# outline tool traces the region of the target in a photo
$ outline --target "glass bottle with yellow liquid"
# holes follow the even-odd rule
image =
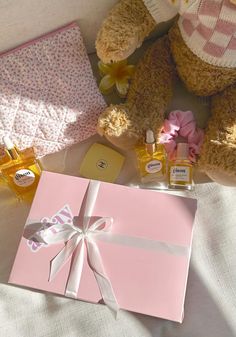
[[[157,144],[152,130],[146,130],[146,136],[144,145],[137,147],[136,150],[138,160],[139,170],[141,178],[141,182],[145,184],[149,183],[153,183],[159,188],[165,187],[166,183],[166,173],[167,157],[164,145],[160,144]]]
[[[1,171],[3,167],[5,167],[11,162],[11,158],[9,154],[8,154],[6,150],[5,152],[5,147],[0,145],[0,184],[5,184],[6,182],[3,176]]]
[[[169,163],[169,188],[173,189],[192,190],[193,188],[193,167],[191,162],[189,159],[189,147],[187,143],[178,143],[177,146],[176,159],[173,161]]]
[[[7,162],[1,166],[1,172],[2,176],[10,187],[20,199],[27,201],[31,201],[33,197],[36,190],[41,172],[41,168],[34,154],[33,148],[30,148],[24,151],[19,151],[8,136],[3,137],[3,142],[5,146],[5,150],[8,157],[10,157],[10,161]]]

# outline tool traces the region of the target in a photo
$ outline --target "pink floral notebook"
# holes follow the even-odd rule
[[[21,149],[35,145],[38,157],[61,150],[67,146],[81,141],[96,133],[96,125],[98,116],[105,106],[103,96],[99,93],[78,25],[73,23],[69,25],[0,55],[0,138],[7,133],[14,141]]]

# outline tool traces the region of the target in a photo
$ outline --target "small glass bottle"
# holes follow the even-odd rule
[[[21,200],[31,201],[34,195],[39,179],[41,172],[41,168],[32,150],[24,151],[19,151],[8,136],[3,137],[3,142],[5,146],[5,150],[7,154],[11,160],[1,167],[1,172],[2,176],[5,180],[11,189],[14,191],[18,198],[23,199]]]
[[[178,143],[177,146],[176,159],[173,161],[169,163],[169,188],[173,189],[192,190],[193,188],[193,167],[191,162],[189,159],[189,147],[187,143]]]
[[[156,144],[156,139],[155,141],[153,130],[146,130],[146,137],[144,145],[142,145],[136,148],[139,170],[141,178],[141,182],[145,184],[148,183],[157,183],[160,187],[164,187],[166,183],[165,184],[166,178],[166,172],[167,158],[165,149],[162,144]]]
[[[11,158],[9,154],[5,151],[5,147],[1,145],[0,146],[0,184],[4,184],[6,183],[4,179],[1,171],[3,167],[5,167],[11,162]]]

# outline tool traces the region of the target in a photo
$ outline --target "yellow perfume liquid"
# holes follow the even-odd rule
[[[151,130],[147,130],[145,144],[140,146],[136,148],[139,170],[141,178],[141,182],[145,184],[150,182],[160,184],[164,186],[165,183],[167,170],[166,171],[167,159],[166,152],[164,146],[161,144],[156,144],[153,132]]]
[[[31,150],[25,151],[21,153],[14,145],[8,137],[4,137],[3,140],[6,150],[11,158],[11,161],[2,167],[1,171],[4,178],[8,184],[11,189],[16,193],[17,197],[23,200],[28,201],[32,201],[34,194],[36,190],[41,172],[41,168],[34,155],[34,152]]]
[[[11,162],[11,158],[9,154],[5,150],[4,146],[1,146],[0,144],[0,184],[4,184],[6,183],[3,176],[1,171],[3,167],[4,167]]]
[[[189,149],[188,144],[184,143],[181,143],[177,144],[177,152],[176,159],[169,164],[169,188],[173,189],[192,190],[193,188],[193,168],[192,164],[188,158],[189,153]]]

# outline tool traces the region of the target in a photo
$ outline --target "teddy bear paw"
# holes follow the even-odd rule
[[[112,62],[117,62],[128,58],[128,56],[132,54],[138,46],[138,37],[136,36],[131,36],[127,39],[123,39],[118,43],[117,43],[119,39],[117,35],[119,35],[119,34],[118,30],[117,32],[113,31],[113,34],[109,33],[110,35],[111,36],[107,36],[107,34],[106,29],[101,29],[101,30],[98,34],[96,42],[96,48],[98,57],[106,64],[108,64]]]
[[[222,185],[236,187],[236,176],[228,173],[223,170],[219,169],[209,169],[205,172],[209,177],[209,178],[218,183]]]
[[[110,105],[100,116],[98,120],[97,129],[98,134],[105,137],[114,145],[120,148],[125,149],[130,149],[134,147],[137,142],[138,137],[132,130],[132,124],[129,118],[128,109],[125,105]]]
[[[98,57],[105,63],[116,62],[126,59],[130,55],[141,45],[145,37],[154,29],[156,25],[155,21],[147,9],[142,0],[120,0],[112,9],[110,13],[103,23],[96,40],[96,48]]]

